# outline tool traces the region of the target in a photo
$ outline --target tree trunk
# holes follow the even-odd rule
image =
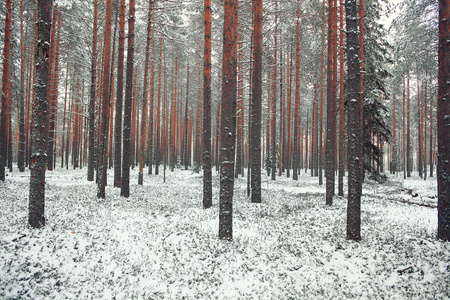
[[[29,202],[29,225],[34,228],[39,228],[45,226],[44,206],[45,208],[45,185],[46,157],[48,130],[48,108],[47,95],[50,42],[51,18],[52,0],[39,0],[37,8],[38,16],[38,22],[37,49],[35,57],[36,72],[33,107],[33,115],[32,142],[30,185]],[[10,0],[7,0],[7,6],[10,14]],[[8,33],[9,29],[4,32]]]
[[[344,187],[345,165],[346,152],[345,151],[345,140],[346,138],[344,129],[345,125],[344,97],[345,99],[344,90],[344,28],[343,19],[344,13],[343,9],[344,7],[344,3],[340,2],[340,24],[339,37],[340,35],[339,43],[340,73],[339,80],[340,78],[339,93],[339,156],[339,164],[338,187],[338,195],[343,197],[344,193],[343,191]]]
[[[407,177],[411,177],[412,164],[411,147],[411,140],[410,135],[411,131],[410,106],[410,79],[409,72],[408,70],[407,77],[407,106],[406,111],[407,115],[406,136],[406,155]]]
[[[236,50],[235,46],[236,40],[236,33],[237,25],[236,20],[237,0],[225,0],[224,14],[223,49],[222,77],[221,130],[221,158],[220,181],[220,196],[219,219],[219,239],[232,240],[233,236],[232,217],[234,180],[235,136],[234,128],[236,105]]]
[[[161,130],[161,114],[160,116],[161,108],[161,86],[162,57],[162,50],[163,40],[161,37],[160,42],[160,51],[158,71],[158,90],[157,111],[156,130],[155,153],[155,175],[159,175],[159,171],[161,148],[161,140],[160,136]]]
[[[91,77],[90,96],[88,113],[89,115],[89,139],[88,162],[88,172],[87,177],[88,181],[94,181],[94,173],[96,161],[95,132],[95,113],[96,99],[97,77],[97,43],[98,21],[98,0],[94,0],[93,42],[91,66]]]
[[[188,170],[188,166],[189,166],[188,162],[189,150],[188,145],[189,147],[188,138],[188,129],[189,117],[188,119],[189,112],[189,108],[188,110],[189,104],[189,63],[188,61],[187,71],[186,92],[185,111],[184,116],[185,114],[184,125],[184,133],[183,162],[185,166],[185,170]]]
[[[105,31],[104,42],[103,65],[103,91],[101,115],[101,123],[100,146],[99,152],[101,161],[99,161],[99,175],[97,197],[100,198],[105,198],[105,194],[107,161],[107,147],[108,123],[110,103],[110,73],[111,39],[112,17],[112,0],[107,0],[106,5],[106,16]]]
[[[251,203],[261,203],[261,126],[262,94],[262,32],[263,10],[263,0],[254,0],[254,15],[253,42],[254,40],[253,55],[254,59],[253,66],[252,91],[251,110],[251,121],[250,128],[251,136],[249,156],[251,157]]]
[[[296,12],[297,16],[296,25],[296,56],[295,60],[296,64],[295,73],[295,80],[294,113],[294,139],[293,144],[294,142],[293,149],[293,180],[298,180],[299,167],[298,164],[298,142],[300,117],[299,113],[300,105],[300,8],[298,7]],[[297,0],[297,5],[299,5],[299,0]]]
[[[450,149],[450,75],[448,71],[450,60],[450,49],[449,45],[450,35],[449,21],[450,15],[450,0],[439,0],[439,39],[438,62],[439,66],[438,77],[438,111],[437,115],[438,127],[438,218],[438,239],[450,242]]]
[[[20,0],[20,37],[21,53],[20,62],[21,67],[20,82],[20,87],[19,110],[19,132],[18,155],[18,168],[20,172],[25,172],[25,108],[24,110],[25,102],[25,75],[26,53],[25,36],[24,27],[23,4],[23,0]]]
[[[277,58],[278,54],[277,41],[278,16],[275,12],[275,27],[274,32],[275,30],[274,45],[275,46],[274,53],[274,67],[273,76],[272,99],[271,106],[272,104],[271,115],[271,180],[276,180],[276,168],[277,152],[276,131],[276,127],[277,111],[276,107],[277,99],[277,71],[278,65]],[[278,11],[277,4],[278,2],[275,2],[275,10]]]
[[[138,184],[143,186],[143,180],[144,158],[146,153],[145,148],[145,141],[147,130],[147,100],[149,96],[148,88],[149,79],[148,78],[150,66],[150,58],[151,36],[151,24],[153,1],[149,1],[149,9],[147,23],[147,30],[146,47],[145,58],[143,91],[142,108],[142,112],[140,134],[139,161],[139,171]]]
[[[127,60],[126,81],[125,104],[123,126],[123,150],[122,171],[122,175],[121,196],[128,198],[130,193],[129,189],[130,173],[130,163],[132,147],[131,146],[131,120],[133,96],[133,79],[134,57],[134,38],[135,16],[135,0],[130,0],[129,5],[128,34],[128,47]]]
[[[348,73],[347,84],[348,90],[347,94],[348,112],[348,162],[349,166],[348,183],[348,197],[347,220],[347,238],[357,241],[361,240],[361,204],[362,182],[362,144],[363,140],[361,120],[361,104],[362,98],[360,94],[360,67],[358,54],[359,50],[358,33],[358,17],[356,0],[345,0],[346,20],[346,29],[347,45],[346,50],[348,59],[347,64]]]
[[[336,10],[334,6],[335,0],[328,0],[328,37],[327,70],[327,118],[326,141],[326,163],[325,167],[326,187],[326,205],[332,205],[334,192],[335,178],[335,163],[336,141],[335,142],[336,132],[336,87],[335,64],[336,53],[335,44],[335,38],[336,34],[335,29],[335,14]]]
[[[55,107],[56,103],[53,103],[54,83],[56,79],[54,67],[56,54],[56,44],[55,40],[56,30],[56,22],[57,24],[56,15],[57,17],[56,6],[53,9],[52,23],[51,34],[51,41],[52,45],[50,49],[49,68],[49,72],[48,76],[49,84],[48,88],[47,99],[49,111],[49,124],[47,153],[47,168],[49,171],[53,170],[53,139],[54,121]]]
[[[154,136],[153,138],[154,130],[154,80],[155,76],[154,72],[155,66],[155,58],[151,61],[150,79],[150,96],[149,119],[149,123],[148,128],[149,126],[148,141],[148,174],[151,175],[152,171],[154,152]],[[153,34],[152,45],[152,54],[153,58],[155,57],[155,38]]]
[[[8,147],[7,149],[7,139],[8,133],[7,129],[8,115],[9,106],[11,106],[10,91],[8,90],[9,86],[10,79],[11,73],[10,67],[11,59],[11,29],[12,7],[11,0],[6,0],[5,7],[6,8],[5,25],[4,51],[2,83],[1,107],[0,128],[0,180],[5,182],[5,171]],[[42,10],[38,12],[42,15]],[[44,102],[47,100],[43,99],[41,100]],[[49,13],[51,17],[51,12],[49,12]]]

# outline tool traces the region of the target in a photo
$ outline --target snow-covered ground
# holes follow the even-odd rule
[[[137,171],[133,169],[130,199],[121,198],[119,189],[108,186],[105,200],[96,199],[96,184],[86,181],[85,169],[47,171],[46,210],[47,225],[41,230],[30,229],[27,225],[29,173],[10,173],[5,182],[0,184],[0,299],[158,299],[337,299],[350,298],[413,299],[450,298],[450,244],[436,240],[437,218],[436,204],[436,178],[427,179],[392,177],[387,184],[365,183],[362,204],[362,242],[346,241],[346,198],[335,197],[332,207],[325,205],[325,188],[318,186],[318,179],[302,173],[298,182],[283,177],[273,181],[263,176],[263,204],[251,204],[246,196],[246,178],[236,180],[234,203],[234,238],[232,242],[218,240],[218,176],[214,176],[214,207],[207,210],[202,209],[202,176],[188,171],[168,172],[166,183],[162,183],[162,176],[144,175],[144,186],[137,185]],[[427,206],[406,203],[401,201],[413,201]]]

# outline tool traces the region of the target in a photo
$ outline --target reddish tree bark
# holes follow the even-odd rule
[[[189,103],[189,64],[188,62],[187,68],[187,72],[186,91],[185,112],[184,115],[185,115],[184,124],[184,133],[183,154],[183,162],[185,166],[185,170],[188,170],[189,162],[188,164],[189,158],[188,160],[189,152],[188,133],[189,133],[188,129],[189,117],[189,109],[188,111]]]
[[[219,239],[232,240],[233,236],[232,215],[233,207],[234,171],[235,149],[235,135],[234,128],[236,105],[236,47],[235,49],[237,24],[235,19],[237,7],[237,1],[233,0],[225,0],[224,14],[223,49],[222,76],[222,92],[221,115],[221,158],[220,181],[219,229]]]
[[[450,242],[450,149],[450,75],[448,71],[450,60],[450,49],[449,45],[450,37],[450,28],[449,24],[450,12],[450,0],[439,0],[439,39],[438,62],[439,66],[438,77],[438,111],[437,115],[438,127],[438,218],[438,239]]]
[[[103,66],[103,95],[102,99],[101,122],[100,147],[99,152],[101,161],[99,161],[99,175],[97,197],[100,198],[105,198],[105,194],[107,161],[107,136],[108,132],[107,130],[109,114],[110,97],[109,93],[110,89],[110,73],[111,39],[112,15],[112,0],[107,0],[106,5],[106,17],[104,41]]]
[[[121,187],[121,178],[122,156],[122,127],[123,105],[123,85],[124,63],[125,32],[125,0],[122,0],[120,4],[119,19],[119,43],[117,69],[117,89],[115,107],[114,139],[114,187]]]
[[[343,20],[344,14],[344,2],[340,2],[340,6],[339,21],[340,25],[339,36],[339,55],[340,61],[339,65],[340,69],[339,82],[339,159],[338,166],[339,164],[338,187],[338,195],[341,196],[345,195],[343,191],[344,187],[345,165],[346,152],[345,151],[345,141],[346,137],[344,127],[345,129],[345,114],[344,101],[345,103],[344,86],[345,79],[344,76],[344,24]]]

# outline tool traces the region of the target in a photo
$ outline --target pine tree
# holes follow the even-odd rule
[[[449,45],[450,35],[450,0],[439,0],[439,48],[438,55],[439,61],[438,84],[438,111],[437,115],[438,127],[438,215],[438,238],[446,241],[450,241],[450,151],[450,84],[450,75],[448,70],[450,62],[450,49]]]
[[[50,48],[50,35],[52,20],[51,21],[52,0],[39,0],[37,8],[37,41],[35,58],[36,72],[33,106],[33,122],[31,146],[32,146],[31,159],[31,165],[29,203],[29,216],[28,221],[30,226],[34,228],[39,228],[45,226],[45,218],[44,214],[45,202],[45,174],[47,162],[46,159],[48,129],[48,106],[47,97],[48,75]]]
[[[358,14],[356,0],[345,0],[346,22],[346,35],[347,39],[346,50],[348,60],[347,65],[348,73],[347,83],[348,89],[347,93],[348,113],[348,162],[349,166],[348,183],[348,197],[347,220],[347,238],[358,241],[361,239],[361,205],[362,183],[362,142],[363,138],[362,134],[361,105],[362,98],[360,94],[360,68],[358,50],[359,52],[358,31]]]
[[[235,136],[234,128],[236,105],[236,46],[235,48],[237,29],[237,22],[236,18],[237,12],[237,0],[225,0],[223,42],[222,100],[221,131],[221,158],[220,181],[219,230],[219,239],[233,240],[233,223],[232,219],[233,207],[234,180]]]

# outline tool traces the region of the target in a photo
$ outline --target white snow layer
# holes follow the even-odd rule
[[[342,299],[346,298],[403,299],[450,298],[450,243],[436,240],[437,216],[436,206],[436,179],[391,177],[387,184],[365,183],[362,200],[362,242],[346,240],[346,198],[336,197],[332,206],[325,206],[325,188],[317,184],[318,180],[303,172],[297,182],[283,177],[273,181],[263,176],[263,204],[251,204],[246,196],[246,177],[237,179],[235,185],[233,216],[234,241],[218,240],[218,174],[213,177],[213,208],[202,209],[202,176],[179,170],[167,175],[166,183],[162,183],[162,176],[144,175],[144,186],[137,185],[137,169],[131,172],[131,196],[127,199],[120,197],[120,189],[112,187],[113,170],[109,170],[109,183],[104,201],[96,198],[96,184],[86,181],[85,170],[66,171],[60,169],[46,174],[46,226],[42,229],[32,229],[27,225],[28,215],[29,173],[9,173],[6,181],[0,183],[0,299],[182,299]]]

